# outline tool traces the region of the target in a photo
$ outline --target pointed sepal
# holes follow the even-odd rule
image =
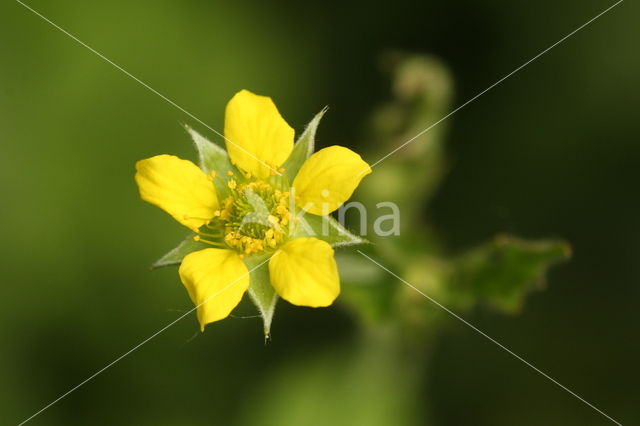
[[[270,255],[255,255],[251,256],[246,256],[243,260],[245,264],[250,272],[250,286],[247,292],[262,318],[265,341],[270,340],[270,330],[273,317],[278,296],[270,282],[268,262]]]
[[[310,214],[301,214],[297,217],[301,220],[296,224],[295,237],[314,237],[328,242],[332,247],[351,246],[351,245],[364,244],[370,242],[365,239],[352,233],[330,215],[322,216],[315,215]]]
[[[179,265],[184,257],[189,253],[207,248],[208,246],[202,242],[196,241],[194,239],[195,234],[190,234],[176,247],[167,253],[151,265],[151,269],[156,269],[162,267],[175,265]]]
[[[284,169],[284,175],[288,178],[289,182],[292,182],[305,160],[313,153],[315,145],[315,137],[317,129],[321,119],[329,107],[325,107],[313,118],[295,144],[290,156],[282,166]]]
[[[198,165],[206,174],[210,174],[213,170],[218,178],[212,179],[219,197],[222,198],[228,195],[229,189],[227,185],[227,173],[231,172],[237,175],[238,171],[231,163],[227,153],[225,149],[207,139],[189,126],[184,124],[184,129],[188,132],[192,139],[195,147],[198,153]]]

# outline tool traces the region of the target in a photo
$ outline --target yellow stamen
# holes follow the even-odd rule
[[[196,241],[204,243],[218,247],[223,247],[225,246],[221,243],[203,239],[197,235],[193,237],[194,241]]]
[[[222,234],[220,233],[215,234],[202,232],[200,231],[195,231],[200,235],[207,236],[209,237],[218,238],[222,236]]]

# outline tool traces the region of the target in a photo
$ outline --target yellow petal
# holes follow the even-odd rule
[[[363,177],[371,173],[371,169],[367,163],[363,161],[358,154],[346,148],[339,146],[333,146],[322,149],[310,156],[303,164],[293,182],[296,198],[296,204],[301,208],[313,214],[320,215],[325,215],[335,210],[342,204],[349,199],[359,184]]]
[[[234,95],[227,105],[225,115],[225,125],[224,130],[226,141],[226,145],[231,161],[241,169],[259,178],[266,178],[278,168],[289,156],[293,147],[294,131],[281,116],[271,98],[254,94],[246,90],[242,90]]]
[[[333,248],[326,242],[315,238],[297,238],[283,245],[272,257],[269,262],[269,268],[271,284],[282,298],[295,305],[315,307],[329,306],[340,293],[340,285],[336,262],[333,256],[334,252]]]
[[[167,212],[182,224],[190,228],[202,226],[207,218],[212,218],[218,207],[218,202],[214,186],[204,173],[192,162],[168,155],[160,155],[137,162],[135,179],[138,185],[141,198],[146,201],[159,207]]]
[[[192,301],[197,307],[197,315],[202,331],[206,324],[226,318],[239,303],[250,282],[249,271],[238,255],[232,250],[209,248],[188,254],[183,260],[179,269],[180,278],[187,290]]]

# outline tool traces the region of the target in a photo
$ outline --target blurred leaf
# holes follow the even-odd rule
[[[321,119],[328,109],[325,107],[317,114],[315,116],[307,126],[305,130],[298,139],[289,157],[282,166],[285,170],[284,175],[288,178],[290,183],[292,182],[304,162],[314,151],[316,131]]]
[[[358,312],[362,320],[368,324],[375,324],[389,315],[391,311],[396,283],[386,279],[388,273],[359,254],[349,251],[341,251],[336,253],[335,257],[340,275],[341,287],[340,302],[345,303]]]
[[[301,221],[298,225],[295,232],[295,237],[315,237],[330,243],[333,247],[337,247],[368,243],[366,239],[360,237],[350,232],[331,216],[318,216],[309,213],[299,217]]]
[[[248,292],[254,304],[258,310],[263,320],[263,327],[265,339],[270,338],[270,329],[278,296],[270,282],[269,272],[267,259],[270,255],[256,255],[252,256],[246,256],[243,260],[250,272],[250,285]]]
[[[453,268],[448,288],[451,290],[453,298],[469,299],[488,304],[506,312],[515,312],[520,309],[527,293],[534,288],[540,288],[544,283],[546,272],[551,265],[566,259],[570,256],[570,249],[568,245],[561,241],[542,240],[538,241],[527,241],[507,236],[499,236],[492,241],[453,261]]]
[[[181,263],[183,258],[189,253],[207,248],[207,245],[198,241],[194,241],[193,237],[196,234],[189,234],[179,245],[167,253],[154,263],[151,265],[151,269],[155,269],[166,266],[177,265]]]
[[[392,52],[383,58],[392,77],[392,99],[375,110],[369,122],[369,132],[365,138],[368,142],[364,146],[375,148],[375,152],[369,152],[365,157],[375,160],[373,164],[380,163],[373,174],[362,183],[358,193],[362,202],[371,210],[379,201],[391,201],[397,204],[402,212],[403,232],[410,232],[418,224],[423,223],[423,206],[435,192],[446,169],[444,157],[443,138],[448,123],[439,121],[449,110],[453,87],[451,76],[448,70],[438,59],[425,55],[408,55]]]

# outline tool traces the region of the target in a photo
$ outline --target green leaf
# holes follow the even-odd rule
[[[488,304],[506,312],[516,312],[520,309],[528,292],[544,285],[546,272],[551,265],[570,257],[570,248],[565,242],[551,240],[527,241],[508,236],[499,236],[492,241],[455,260],[453,272],[449,286],[450,296],[460,302],[476,300]]]
[[[349,231],[330,215],[324,216],[319,216],[309,213],[305,214],[301,213],[297,216],[300,220],[294,233],[294,237],[314,237],[325,241],[329,243],[334,247],[348,246],[352,245],[368,243],[367,240],[354,234]]]
[[[207,244],[193,240],[194,234],[190,234],[177,246],[151,265],[151,269],[156,269],[162,267],[180,264],[185,256],[189,253],[207,248]]]
[[[321,119],[328,109],[326,106],[317,114],[315,116],[307,126],[305,130],[298,139],[289,157],[282,166],[285,170],[284,175],[288,178],[289,182],[292,182],[304,162],[314,151],[316,131]]]
[[[202,136],[188,125],[183,125],[191,137],[198,153],[198,159],[199,167],[207,174],[214,170],[219,178],[213,180],[218,194],[220,198],[226,197],[229,193],[229,189],[226,183],[227,172],[231,171],[238,176],[238,170],[231,164],[226,150]]]
[[[263,324],[264,336],[267,341],[270,337],[270,329],[278,296],[270,282],[268,264],[269,255],[255,255],[251,256],[246,256],[243,260],[250,272],[250,286],[248,290],[248,294],[258,310],[263,320]]]

